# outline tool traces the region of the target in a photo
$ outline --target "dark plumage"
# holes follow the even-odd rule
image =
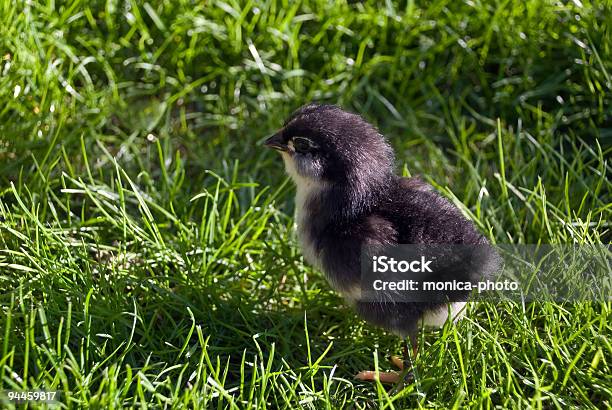
[[[287,171],[297,185],[296,207],[299,236],[306,259],[323,271],[333,287],[353,303],[359,315],[370,322],[404,336],[414,335],[420,320],[430,313],[448,312],[446,304],[438,302],[414,303],[389,301],[381,302],[362,300],[359,295],[361,274],[360,265],[360,253],[362,245],[409,244],[472,244],[484,245],[488,242],[461,213],[457,208],[418,178],[402,178],[393,173],[394,155],[393,150],[376,128],[358,115],[346,112],[336,106],[311,104],[298,109],[286,122],[281,130],[266,141],[266,145],[281,151]],[[481,255],[469,268],[482,265],[482,269],[455,269],[437,274],[439,279],[448,278],[473,282],[491,268],[490,260],[495,257],[493,253]],[[458,299],[467,299],[467,293]]]

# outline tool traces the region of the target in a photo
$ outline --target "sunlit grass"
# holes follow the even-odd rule
[[[125,406],[263,408],[546,407],[608,407],[612,404],[610,302],[505,304],[479,303],[458,326],[422,334],[416,381],[397,395],[380,385],[354,382],[353,374],[376,365],[389,369],[385,356],[400,352],[400,340],[358,320],[318,273],[304,263],[294,240],[292,191],[277,157],[257,145],[294,108],[313,99],[336,103],[359,112],[379,126],[396,149],[398,172],[421,175],[462,209],[491,240],[498,243],[610,243],[611,13],[603,3],[573,2],[565,5],[536,0],[501,4],[443,1],[406,5],[256,2],[168,3],[0,3],[0,317],[0,390],[53,389],[62,391],[64,408]]]

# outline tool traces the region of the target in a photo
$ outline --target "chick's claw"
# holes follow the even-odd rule
[[[397,372],[391,371],[393,372],[386,372],[366,371],[362,371],[355,375],[355,379],[362,381],[373,381],[378,380],[382,383],[390,383],[395,384],[399,383],[400,379],[400,374]]]
[[[405,365],[404,364],[404,360],[398,356],[390,356],[390,362],[401,371],[399,372],[394,371],[386,372],[366,371],[362,371],[355,375],[355,379],[362,381],[374,381],[378,379],[381,383],[388,383],[397,384],[402,380],[402,376],[404,372]]]

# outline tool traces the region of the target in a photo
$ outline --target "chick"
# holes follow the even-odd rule
[[[408,337],[416,347],[415,337],[421,325],[441,326],[449,319],[456,320],[463,311],[470,292],[453,293],[452,304],[438,298],[424,302],[410,302],[395,300],[373,300],[363,296],[361,277],[361,253],[364,246],[392,246],[398,244],[442,244],[487,246],[487,241],[455,206],[418,178],[404,178],[394,174],[394,152],[376,128],[358,115],[347,112],[334,105],[309,104],[299,109],[288,118],[281,130],[266,140],[265,145],[280,152],[287,172],[296,185],[297,228],[302,252],[306,261],[323,272],[331,286],[354,307],[358,315],[370,323],[388,330],[404,338]],[[478,259],[464,269],[452,269],[438,274],[437,279],[451,278],[472,283],[493,269],[496,264],[496,253],[492,251],[478,254]],[[380,373],[380,380],[384,382],[397,382],[401,378],[397,372]],[[355,376],[362,380],[374,380],[375,372],[365,371]],[[401,368],[405,362],[393,357],[393,362]]]

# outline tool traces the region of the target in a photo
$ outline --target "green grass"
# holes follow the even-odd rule
[[[479,303],[458,326],[420,334],[422,349],[416,362],[417,380],[395,395],[382,385],[358,383],[351,378],[358,370],[389,367],[386,356],[400,352],[400,340],[359,320],[330,289],[320,273],[303,263],[293,232],[293,193],[278,158],[258,145],[293,109],[312,100],[336,103],[360,113],[380,127],[396,149],[399,173],[420,174],[465,211],[491,240],[498,243],[610,243],[612,122],[612,6],[609,1],[450,1],[350,4],[321,1],[172,2],[0,2],[0,390],[60,389],[64,408],[121,408],[127,406],[162,408],[351,408],[464,407],[608,408],[612,406],[611,301],[572,303]]]

